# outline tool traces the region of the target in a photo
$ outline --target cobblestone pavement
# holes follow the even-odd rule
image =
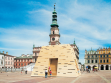
[[[19,72],[13,72],[15,73],[11,72],[5,73],[0,73],[0,83],[111,83],[111,70],[107,70],[109,71],[103,71],[93,72],[91,71],[90,73],[84,72],[82,72],[81,76],[77,77],[50,77],[46,78],[42,77],[33,77],[29,76],[31,75],[31,72],[28,72],[28,74],[22,73],[22,74]]]

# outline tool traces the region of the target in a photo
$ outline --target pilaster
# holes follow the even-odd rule
[[[109,70],[111,70],[110,65],[109,66]]]
[[[106,65],[104,65],[104,70],[106,70]]]

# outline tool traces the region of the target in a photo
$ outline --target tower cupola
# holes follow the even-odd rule
[[[60,44],[59,39],[60,39],[59,28],[58,29],[59,25],[57,23],[57,12],[55,10],[55,4],[54,7],[54,11],[52,13],[52,24],[50,25],[51,27],[50,32],[51,30],[49,37],[50,35],[50,40],[49,45],[59,45]]]

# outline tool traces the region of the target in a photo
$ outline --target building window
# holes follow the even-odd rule
[[[90,63],[90,60],[88,60],[88,63]]]
[[[93,56],[92,57],[93,59]]]
[[[100,60],[100,63],[102,63],[102,60]]]
[[[55,39],[56,38],[52,38],[53,42]]]
[[[3,61],[1,59],[1,64],[3,64]]]
[[[16,65],[17,67],[17,62]]]
[[[95,63],[97,63],[97,60],[95,60]]]
[[[11,64],[12,66],[12,61]]]
[[[5,63],[7,66],[7,61]]]
[[[107,57],[109,57],[108,54]]]
[[[93,64],[93,59],[92,62]]]
[[[8,60],[10,60],[10,57],[8,57]]]
[[[10,62],[8,62],[8,65],[10,65]]]
[[[2,58],[3,60],[3,55]]]
[[[24,66],[26,66],[26,63],[24,63]]]
[[[89,59],[89,56],[88,57]]]
[[[105,55],[104,56],[105,58]]]
[[[105,59],[103,62],[105,63]]]
[[[107,62],[108,64],[108,59]]]
[[[102,58],[102,55],[101,56]]]
[[[4,58],[7,59],[7,57]]]
[[[54,35],[54,30],[53,33]]]
[[[97,59],[97,54],[96,57]]]
[[[21,65],[22,66],[23,66],[22,62]]]
[[[36,57],[36,52],[35,55]]]
[[[11,59],[12,61],[12,58]]]
[[[19,65],[20,67],[20,62]]]

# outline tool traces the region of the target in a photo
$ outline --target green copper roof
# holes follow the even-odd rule
[[[75,40],[74,38],[74,43],[73,43],[75,46]]]
[[[52,24],[49,26],[53,27],[51,26],[55,26],[59,27],[59,25],[57,24]]]
[[[33,49],[35,47],[34,43],[33,45]]]
[[[55,26],[59,27],[59,25],[57,23],[57,18],[56,19],[54,16],[52,19],[52,24],[49,26],[54,27]],[[54,7],[54,11],[51,13],[53,13],[52,16],[56,15],[56,17],[57,17],[57,13],[55,10],[55,4]]]
[[[54,14],[57,14],[57,12],[55,11],[51,12]]]

